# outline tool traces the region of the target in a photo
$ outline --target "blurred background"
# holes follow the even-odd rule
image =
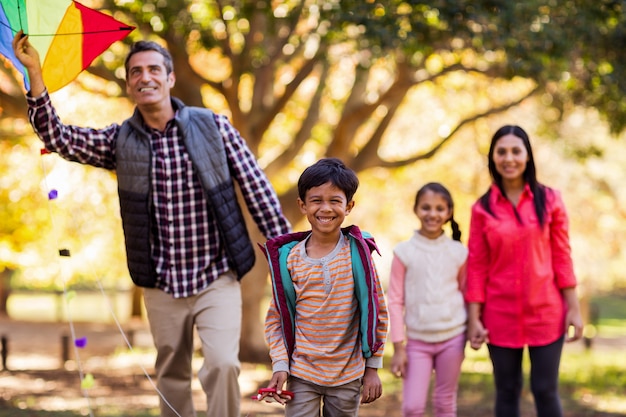
[[[256,154],[280,196],[283,208],[297,231],[307,227],[297,210],[295,184],[302,170],[323,156],[335,156],[357,171],[361,182],[355,207],[345,224],[357,224],[375,236],[383,255],[375,261],[386,286],[393,246],[409,237],[419,224],[412,210],[415,193],[424,182],[440,181],[453,192],[456,216],[467,244],[470,206],[490,185],[486,156],[491,136],[502,124],[520,124],[530,135],[540,181],[561,191],[569,212],[571,245],[587,327],[585,333],[589,345],[595,337],[618,339],[626,335],[626,249],[622,243],[626,225],[626,156],[624,91],[626,87],[626,24],[622,2],[589,0],[507,2],[493,1],[305,0],[301,1],[89,0],[82,2],[137,28],[122,42],[115,43],[71,84],[51,96],[64,123],[95,127],[119,123],[132,114],[133,104],[126,98],[123,62],[129,43],[141,39],[157,40],[172,51],[177,81],[173,93],[188,105],[203,106],[228,115]],[[8,62],[0,70],[0,314],[13,320],[104,322],[142,320],[141,293],[131,282],[127,272],[114,173],[63,161],[55,155],[40,155],[41,145],[29,125],[22,81]],[[268,361],[261,327],[270,290],[263,257],[243,281],[245,310],[241,360],[256,362]],[[60,249],[69,249],[71,257],[59,257]],[[252,226],[253,241],[264,240]],[[52,189],[59,193],[56,199],[47,198]]]

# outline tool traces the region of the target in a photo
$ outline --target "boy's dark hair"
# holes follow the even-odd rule
[[[129,65],[130,58],[135,54],[141,52],[150,51],[154,51],[159,53],[163,56],[164,60],[164,65],[166,69],[166,72],[168,75],[173,72],[173,60],[170,52],[159,44],[153,41],[147,41],[143,40],[137,42],[132,45],[130,50],[125,60],[126,79],[128,79]]]
[[[329,182],[344,192],[349,203],[358,189],[359,182],[356,173],[345,165],[339,158],[324,158],[305,169],[301,175],[298,182],[298,188],[299,198],[303,201],[305,201],[306,192],[312,188],[322,185]]]

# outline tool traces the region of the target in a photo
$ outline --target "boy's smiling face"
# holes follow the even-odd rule
[[[331,183],[327,182],[319,186],[306,190],[305,201],[298,199],[298,204],[302,214],[306,215],[307,219],[311,226],[313,232],[321,234],[336,234],[339,230],[345,218],[354,206],[354,200],[348,201],[345,192]]]

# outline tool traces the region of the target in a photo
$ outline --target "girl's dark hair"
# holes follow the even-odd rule
[[[420,199],[426,191],[430,191],[438,194],[442,196],[447,202],[451,212],[451,215],[449,221],[451,225],[452,232],[452,236],[453,240],[460,241],[461,236],[461,232],[458,223],[454,219],[454,203],[451,194],[447,188],[441,184],[437,182],[430,182],[421,187],[418,191],[415,198],[415,202],[413,207],[413,211],[416,211]]]
[[[344,192],[349,203],[351,201],[359,185],[359,181],[355,172],[347,167],[339,158],[325,158],[318,161],[304,170],[299,179],[298,184],[298,188],[299,198],[305,202],[306,192],[311,189],[329,182]]]
[[[153,41],[147,41],[143,40],[134,43],[131,48],[125,60],[126,77],[128,80],[129,66],[129,62],[131,57],[135,54],[141,52],[150,51],[154,51],[159,53],[163,56],[164,60],[164,65],[166,69],[166,72],[168,75],[173,72],[173,60],[170,52],[159,44]]]
[[[503,186],[503,182],[501,174],[497,172],[493,158],[495,147],[498,140],[502,137],[511,134],[521,139],[528,154],[528,159],[525,170],[523,173],[523,179],[533,193],[535,210],[540,226],[543,227],[546,215],[546,187],[537,181],[535,163],[529,138],[527,134],[521,127],[513,125],[505,125],[496,131],[492,138],[488,155],[488,166],[491,177],[502,193],[506,196]],[[482,207],[491,215],[495,216],[490,205],[490,189],[479,200]],[[516,211],[515,211],[518,221],[523,222]]]

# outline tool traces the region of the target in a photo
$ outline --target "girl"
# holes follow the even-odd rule
[[[520,415],[519,403],[522,386],[522,360],[524,347],[528,346],[531,365],[530,382],[538,417],[561,417],[562,413],[558,390],[558,372],[563,342],[577,340],[582,336],[583,325],[575,289],[576,283],[570,251],[567,213],[559,192],[538,182],[533,155],[528,135],[520,126],[507,125],[500,128],[492,138],[488,156],[488,164],[493,183],[484,195],[473,205],[470,229],[466,300],[469,312],[468,337],[472,348],[477,349],[487,340],[493,368],[496,391],[495,416],[500,417],[516,417]],[[565,338],[566,330],[571,326],[573,330],[572,336]]]
[[[419,417],[425,414],[430,378],[434,369],[436,377],[433,395],[434,414],[438,417],[456,416],[456,396],[461,364],[464,358],[465,335],[467,315],[462,292],[464,281],[467,250],[460,242],[460,230],[453,217],[454,204],[450,192],[440,183],[427,183],[417,193],[413,209],[421,224],[421,228],[408,240],[396,246],[392,263],[388,298],[391,329],[391,340],[394,346],[394,353],[392,361],[392,372],[397,376],[404,378],[403,393],[403,416],[408,417]],[[452,240],[444,234],[443,227],[449,220],[452,228]]]

